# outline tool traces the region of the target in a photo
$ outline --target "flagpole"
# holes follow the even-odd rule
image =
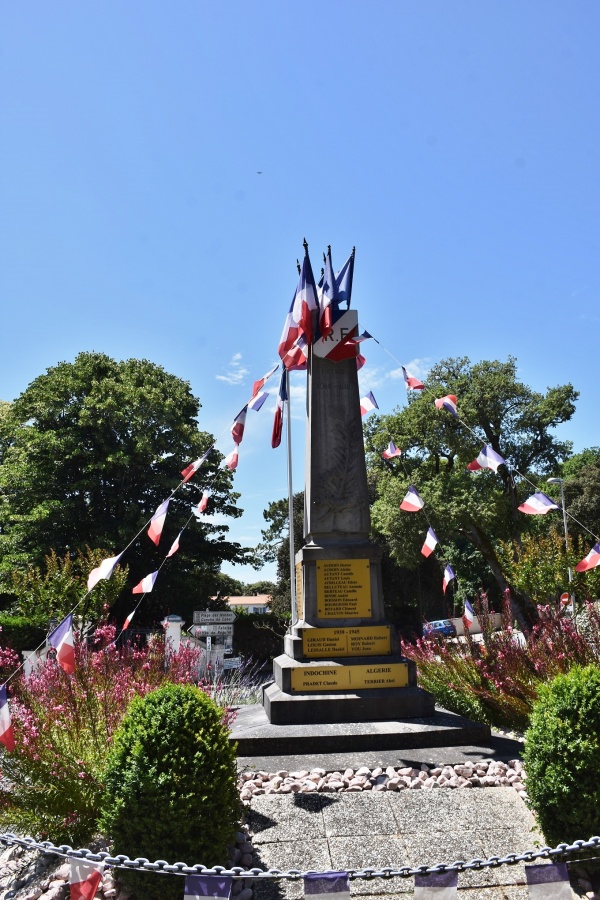
[[[287,408],[287,457],[288,479],[288,509],[289,533],[290,577],[291,615],[292,624],[296,625],[297,619],[295,573],[294,520],[294,513],[292,471],[291,413],[290,392],[290,383],[289,370],[286,370],[285,376],[286,380]]]

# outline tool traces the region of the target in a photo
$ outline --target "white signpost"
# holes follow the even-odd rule
[[[236,616],[235,612],[228,610],[202,610],[193,612],[193,624],[189,632],[206,647],[205,667],[211,666],[213,673],[227,669],[239,667],[239,662],[226,660],[224,656],[228,644],[230,648]]]
[[[241,667],[241,657],[225,657],[223,663],[223,670],[235,669]]]
[[[205,635],[233,635],[233,631],[234,627],[233,624],[225,623],[216,623],[212,624],[198,625],[193,626],[193,630],[194,636],[199,637]]]
[[[201,625],[215,623],[233,623],[236,618],[236,614],[232,611],[194,611],[193,616],[193,625]]]

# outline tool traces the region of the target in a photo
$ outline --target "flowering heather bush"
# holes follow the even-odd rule
[[[4,753],[2,764],[4,779],[0,787],[0,827],[76,844],[89,838],[95,831],[100,798],[103,791],[102,774],[113,734],[120,724],[133,697],[144,695],[168,682],[184,684],[195,681],[199,662],[199,651],[183,646],[177,654],[169,653],[165,669],[165,647],[163,637],[152,640],[143,648],[128,647],[118,648],[114,645],[115,630],[111,625],[96,629],[94,648],[88,648],[80,642],[75,643],[76,671],[69,677],[52,658],[41,664],[29,678],[19,676],[9,683],[10,708],[14,728],[16,747],[14,753]],[[0,666],[6,652],[0,650]]]
[[[560,674],[566,673],[575,665],[600,664],[600,614],[594,604],[588,604],[584,615],[585,629],[577,628],[574,622],[561,611],[547,606],[539,608],[540,618],[525,646],[520,644],[512,627],[510,609],[506,605],[503,614],[503,628],[497,632],[492,631],[492,618],[479,600],[475,609],[482,627],[483,641],[477,642],[467,633],[465,641],[451,642],[438,637],[423,638],[414,644],[402,643],[402,651],[406,657],[416,661],[420,685],[434,694],[439,704],[445,708],[498,727],[508,727],[522,731],[526,729],[540,686]]]

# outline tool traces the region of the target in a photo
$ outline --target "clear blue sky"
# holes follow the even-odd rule
[[[276,361],[276,346],[297,278],[295,264],[306,235],[316,272],[323,249],[331,243],[337,269],[357,246],[353,302],[362,323],[402,362],[422,371],[442,357],[468,355],[472,360],[517,357],[522,378],[537,390],[570,380],[581,393],[576,416],[561,432],[579,449],[600,443],[597,432],[598,301],[600,240],[599,127],[600,6],[595,2],[402,2],[200,2],[35,2],[3,5],[0,11],[0,283],[2,335],[0,398],[10,401],[49,366],[92,348],[117,358],[146,357],[187,380],[202,403],[199,426],[219,435],[248,398],[250,385]],[[263,507],[286,492],[285,449],[270,450],[271,410],[266,405],[259,414],[250,413],[235,480],[246,515],[232,527],[231,537],[252,545],[259,539]],[[392,375],[398,364],[370,341],[362,385],[372,388],[383,413],[406,401],[403,383]],[[303,487],[302,403],[295,402],[294,488]],[[228,570],[246,581],[260,577],[249,569]],[[228,433],[218,446],[226,454],[232,447]],[[297,374],[294,394],[301,394],[302,375]]]

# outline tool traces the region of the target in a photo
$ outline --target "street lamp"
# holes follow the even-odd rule
[[[565,507],[564,488],[564,479],[556,477],[546,479],[548,484],[559,484],[561,491],[561,502],[563,518],[565,541],[565,545],[567,560],[569,551],[568,542],[568,537],[567,516]],[[568,564],[568,577],[570,589],[572,609],[574,613],[574,597],[571,589],[573,580],[571,567]]]

